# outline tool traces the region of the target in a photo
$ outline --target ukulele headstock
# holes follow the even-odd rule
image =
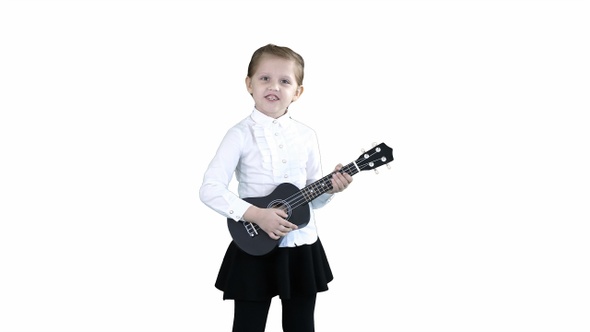
[[[389,163],[394,160],[392,153],[392,149],[384,143],[379,144],[374,146],[369,150],[362,153],[355,161],[356,165],[361,171],[370,170],[375,170],[376,174],[378,172],[377,168],[386,164],[388,168],[390,168]]]

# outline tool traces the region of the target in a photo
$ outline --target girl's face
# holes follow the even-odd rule
[[[277,118],[285,114],[288,106],[299,98],[303,91],[303,86],[298,86],[295,76],[296,65],[295,61],[268,55],[263,55],[260,59],[254,74],[250,77],[246,77],[246,84],[248,92],[252,95],[255,102],[256,109],[268,116],[273,118]]]

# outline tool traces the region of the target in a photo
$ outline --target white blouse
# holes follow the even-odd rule
[[[320,179],[322,175],[320,156],[316,133],[309,127],[293,119],[287,114],[277,119],[272,118],[254,109],[250,115],[228,130],[209,165],[205,173],[199,193],[202,202],[225,217],[239,221],[251,204],[239,198],[268,196],[280,183],[290,182],[300,189]],[[317,230],[313,210],[323,206],[332,199],[333,195],[324,193],[310,203],[310,220],[307,226],[290,232],[282,238],[279,247],[291,247],[314,243],[317,239]],[[238,183],[238,194],[231,192],[228,188],[234,174]]]

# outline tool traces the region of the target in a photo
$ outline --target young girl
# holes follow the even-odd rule
[[[264,331],[272,297],[279,295],[282,305],[282,323],[284,332],[314,332],[314,312],[317,292],[326,291],[333,276],[322,245],[317,234],[313,210],[321,207],[330,201],[334,193],[344,190],[352,181],[352,177],[345,172],[337,172],[343,165],[338,164],[331,179],[332,189],[309,202],[310,219],[305,227],[299,227],[286,219],[289,215],[280,208],[260,208],[248,202],[242,198],[267,196],[281,183],[288,182],[302,188],[322,178],[319,149],[316,134],[311,128],[291,118],[287,108],[303,94],[304,59],[290,48],[268,44],[255,51],[250,62],[245,84],[254,101],[254,108],[249,115],[227,131],[205,173],[200,192],[200,200],[208,206],[233,222],[249,222],[256,225],[271,238],[279,241],[277,248],[264,255],[251,255],[239,248],[234,241],[230,243],[222,263],[215,285],[223,294],[223,299],[234,299],[234,313],[233,332],[248,331]],[[228,190],[228,186],[234,174],[238,182],[238,195]]]

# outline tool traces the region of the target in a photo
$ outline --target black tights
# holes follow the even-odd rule
[[[281,300],[282,306],[282,324],[284,332],[314,332],[314,315],[316,296],[315,294],[309,297],[299,297],[286,300]],[[235,300],[234,319],[232,332],[264,332],[271,302],[271,299],[264,301],[247,301]]]

